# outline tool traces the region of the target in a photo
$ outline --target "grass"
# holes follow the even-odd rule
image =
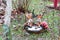
[[[28,36],[24,37],[26,36],[24,36],[25,32],[23,32],[23,26],[22,26],[17,30],[19,31],[11,31],[17,35],[23,36],[23,38],[24,38],[28,37],[29,39],[30,40],[35,40],[33,39],[37,40],[37,38],[46,38],[44,39],[48,38],[46,39],[52,39],[53,37],[53,40],[55,40],[55,38],[57,38],[59,33],[58,28],[58,24],[57,26],[58,22],[57,19],[58,21],[57,11],[53,10],[50,12],[48,13],[50,14],[46,14],[43,16],[43,20],[48,19],[46,21],[48,22],[49,26],[50,29],[51,27],[51,32],[47,32],[39,34],[32,34]],[[22,21],[21,20],[20,24],[24,25],[21,23],[22,22],[25,23]],[[17,23],[15,21],[12,25],[15,23]],[[21,19],[23,20],[25,18]],[[54,17],[53,15],[54,13]],[[17,25],[18,24],[16,24],[16,25]],[[53,34],[54,34],[54,35],[53,36]],[[51,36],[52,36],[52,37],[51,38]]]
[[[14,20],[12,20],[11,26],[11,32],[17,34],[15,35],[20,35],[24,37],[21,39],[29,38],[29,40],[37,40],[37,38],[46,38],[43,40],[46,40],[47,37],[47,40],[52,40],[50,39],[55,40],[56,40],[56,39],[58,36],[59,31],[58,30],[58,24],[57,26],[58,22],[57,20],[59,19],[57,15],[58,13],[58,11],[54,10],[50,10],[47,8],[45,8],[46,4],[51,4],[51,2],[45,2],[41,0],[32,0],[30,6],[29,5],[29,10],[33,11],[31,10],[35,9],[34,13],[37,14],[43,14],[43,11],[45,11],[44,15],[45,14],[43,17],[42,22],[43,20],[47,21],[49,26],[50,29],[51,27],[51,32],[47,32],[39,34],[32,34],[28,36],[24,36],[25,32],[23,32],[23,26],[22,26],[17,30],[19,31],[12,30],[13,29],[13,25],[17,25],[16,26],[20,23],[18,21]],[[24,15],[20,15],[22,16],[22,21],[21,19],[20,24],[22,24],[23,25],[25,21],[24,19],[25,19]],[[3,29],[0,28],[0,32],[3,32],[1,30]],[[42,4],[41,5],[41,3],[42,3]],[[45,19],[46,19],[47,20],[45,20]],[[55,35],[52,35],[53,34]],[[53,39],[53,37],[54,37],[54,38]],[[1,38],[0,37],[0,39],[1,39]]]
[[[0,40],[2,40],[2,37],[0,37]]]
[[[3,29],[1,25],[0,28],[0,33],[3,32]],[[2,40],[1,34],[0,36],[0,40]]]

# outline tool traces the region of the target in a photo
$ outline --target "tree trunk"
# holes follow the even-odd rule
[[[11,35],[10,31],[11,33],[10,29],[9,25],[10,27],[10,23],[11,17],[10,19],[12,7],[12,0],[6,0],[6,4],[7,4],[5,12],[5,16],[3,28],[4,30],[4,35],[3,33],[4,37],[4,40],[12,40]]]

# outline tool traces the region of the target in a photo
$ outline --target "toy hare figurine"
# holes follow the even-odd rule
[[[26,17],[28,19],[26,23],[25,24],[31,27],[32,27],[33,23],[32,17],[32,13],[30,13],[28,14],[27,12]]]
[[[42,15],[40,14],[38,15],[37,16],[37,25],[40,26],[41,25],[41,21]]]

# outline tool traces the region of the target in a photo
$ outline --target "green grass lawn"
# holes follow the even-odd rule
[[[27,36],[29,38],[29,40],[33,40],[33,39],[36,39],[37,40],[37,38],[47,38],[47,39],[52,39],[55,40],[55,38],[57,38],[58,37],[59,31],[58,31],[58,25],[57,24],[58,24],[58,21],[57,20],[58,20],[58,16],[57,15],[58,14],[57,11],[54,10],[51,10],[51,12],[49,12],[49,14],[48,13],[43,16],[42,22],[43,20],[48,19],[46,20],[48,22],[49,28],[51,28],[51,32],[44,32],[44,33],[40,33],[40,34],[31,34],[31,35]],[[24,34],[25,34],[25,32],[23,32],[23,26],[22,26],[18,29],[18,31],[11,31],[17,35],[23,36],[23,38],[25,38]],[[22,24],[23,25],[24,22],[23,21],[24,21],[24,18],[22,18],[22,20],[20,21],[20,24]],[[11,23],[14,23],[12,25],[16,23],[16,21],[13,22]],[[19,23],[17,22],[16,26]],[[54,14],[54,17],[53,14]],[[12,26],[11,27],[12,27]],[[12,28],[11,29],[12,29]]]
[[[11,28],[10,28],[12,33],[15,33],[16,35],[20,35],[24,38],[28,37],[29,39],[30,40],[37,40],[37,38],[45,38],[45,40],[46,40],[47,37],[48,40],[52,40],[50,39],[55,40],[56,40],[56,39],[58,36],[59,31],[58,30],[58,24],[57,26],[58,22],[57,19],[58,21],[58,15],[57,17],[58,11],[54,10],[50,10],[47,8],[45,8],[46,4],[51,4],[51,2],[45,2],[41,0],[32,0],[30,6],[29,5],[29,10],[33,11],[31,10],[35,9],[34,13],[37,14],[43,14],[43,11],[45,11],[44,15],[45,14],[42,19],[43,22],[46,18],[46,20],[49,26],[50,29],[51,27],[51,32],[47,32],[38,34],[32,34],[28,36],[24,36],[25,32],[23,32],[23,26],[22,26],[17,30],[19,31],[11,30],[13,29],[13,25],[17,25],[16,26],[18,25],[18,21],[14,20],[12,20],[11,24]],[[20,24],[22,24],[23,25],[25,21],[25,18],[23,14],[22,17],[22,21],[21,19]],[[0,27],[0,33],[2,29]],[[1,40],[1,36],[0,39]],[[42,3],[42,4],[41,5],[41,3]]]
[[[46,15],[44,15],[42,20],[48,19],[46,20],[48,23],[50,29],[51,27],[51,32],[47,32],[36,35],[37,34],[32,34],[29,36],[28,36],[30,40],[36,39],[39,38],[45,38],[54,40],[54,39],[58,37],[58,32],[59,34],[58,30],[58,26],[57,28],[58,24],[57,26],[58,22],[57,24],[58,20],[57,22],[58,18],[57,14],[58,14],[56,10],[51,10],[51,11],[45,8],[46,4],[51,4],[51,2],[44,2],[41,0],[32,0],[31,5],[30,3],[29,10],[33,11],[31,10],[35,9],[34,13],[37,14],[41,14],[42,12],[42,15],[44,10],[46,12],[44,14]],[[20,31],[13,31],[17,34],[23,35],[25,33],[21,31],[23,31],[22,28],[24,27],[20,27],[19,30]],[[22,19],[22,21],[20,23],[24,21]],[[41,4],[42,2],[42,6]],[[53,36],[53,34],[54,34],[54,35]],[[52,37],[51,38],[51,36],[52,36]],[[55,37],[54,38],[54,36],[55,36]]]
[[[0,40],[2,40],[2,37],[0,37]]]

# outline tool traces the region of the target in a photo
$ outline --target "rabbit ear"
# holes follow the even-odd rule
[[[31,13],[28,15],[32,17],[32,13]]]
[[[28,19],[32,18],[32,14],[28,14],[27,12],[26,16]]]
[[[26,14],[26,18],[29,18],[29,14],[27,12]]]
[[[27,16],[25,17],[28,17],[28,13],[24,14]]]
[[[42,15],[40,14],[36,16],[38,17],[36,18],[42,18]]]

